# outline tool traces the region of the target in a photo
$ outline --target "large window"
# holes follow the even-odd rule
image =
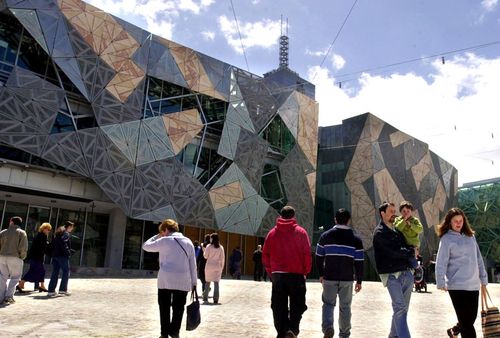
[[[4,216],[2,224],[2,229],[4,229],[8,228],[9,224],[10,218],[16,216],[20,216],[23,220],[23,229],[25,228],[24,227],[28,210],[28,206],[27,204],[15,202],[7,201],[4,213]]]
[[[287,201],[283,185],[282,186],[279,168],[269,164],[265,164],[264,171],[261,180],[261,194],[263,197],[274,209],[279,210],[286,205]]]
[[[109,215],[103,214],[87,213],[87,221],[85,227],[85,231],[82,260],[81,263],[82,266],[99,267],[103,267],[106,252],[107,238],[109,219]]]
[[[58,217],[56,225],[59,226],[64,225],[64,222],[68,220],[74,222],[75,226],[73,231],[71,234],[71,246],[73,253],[70,259],[70,264],[76,266],[80,265],[80,263],[82,252],[82,241],[84,232],[85,220],[85,211],[83,210],[76,211],[63,209],[59,209]]]
[[[26,225],[25,230],[27,234],[30,245],[32,241],[36,235],[41,224],[45,222],[49,222],[50,212],[50,208],[44,207],[34,206],[30,206],[29,209],[28,217],[25,223]]]
[[[262,136],[270,145],[273,150],[282,154],[287,155],[292,149],[295,145],[295,138],[278,114],[276,115],[266,129],[262,132]]]
[[[143,227],[144,221],[127,218],[126,230],[125,237],[123,254],[122,263],[122,268],[127,269],[140,269],[141,261],[142,250],[143,236]]]

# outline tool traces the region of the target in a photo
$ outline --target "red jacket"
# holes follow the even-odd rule
[[[310,241],[307,233],[304,228],[300,227],[296,222],[296,218],[286,219],[279,217],[276,222],[276,226],[269,232],[264,243],[262,260],[268,274],[275,272],[285,272],[306,275],[310,272],[312,262]]]

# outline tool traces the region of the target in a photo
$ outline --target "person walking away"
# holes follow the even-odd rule
[[[437,229],[440,240],[436,263],[436,284],[438,289],[448,292],[450,296],[458,321],[455,326],[447,330],[448,337],[455,337],[460,334],[462,338],[476,338],[476,333],[474,327],[474,323],[477,317],[480,286],[485,288],[488,283],[487,274],[481,254],[472,229],[463,211],[458,208],[451,208]]]
[[[68,296],[72,294],[68,290],[68,284],[70,272],[69,273],[70,266],[69,261],[72,253],[71,246],[71,233],[74,229],[74,223],[70,221],[66,221],[64,225],[57,228],[55,234],[52,255],[52,272],[48,290],[48,297],[54,297],[58,295]],[[62,271],[58,294],[55,291],[58,281],[60,269]]]
[[[204,251],[206,247],[210,244],[210,234],[206,234],[204,238],[204,242],[201,245],[201,250],[197,258],[197,264],[198,278],[200,279],[202,287],[202,293],[204,292],[206,283],[205,276],[206,259],[205,259],[204,255]]]
[[[23,260],[27,257],[28,243],[26,232],[20,228],[23,222],[22,218],[18,216],[15,216],[10,219],[8,228],[1,231],[0,234],[0,300],[5,304],[13,304],[15,301],[13,296],[17,285],[22,275],[23,269]]]
[[[323,303],[322,310],[322,330],[324,334],[324,338],[333,338],[334,334],[334,309],[336,304],[337,294],[339,299],[339,337],[350,337],[351,323],[351,307],[354,276],[356,277],[356,283],[354,289],[357,294],[360,291],[363,278],[364,252],[362,242],[359,236],[357,236],[349,225],[351,218],[350,212],[342,207],[335,213],[335,226],[321,235],[316,248],[316,263],[323,289],[322,298]]]
[[[395,213],[395,207],[393,203],[385,202],[378,208],[381,221],[375,228],[373,239],[373,245],[376,267],[379,276],[383,284],[387,289],[391,298],[393,311],[392,322],[389,337],[407,338],[411,337],[407,321],[407,317],[411,295],[413,289],[414,279],[410,264],[410,257],[414,256],[414,249],[407,245],[403,234],[394,227]]]
[[[196,288],[197,280],[195,250],[191,240],[184,236],[179,231],[179,227],[177,222],[171,219],[166,219],[159,226],[159,233],[146,241],[141,248],[148,252],[159,252],[159,263],[160,267],[157,280],[158,294],[158,301],[160,314],[161,338],[165,338],[169,337],[178,338],[184,312],[184,308],[188,292]]]
[[[404,236],[407,244],[413,247],[415,251],[415,255],[410,258],[410,266],[415,269],[419,266],[417,258],[418,258],[420,245],[419,235],[423,232],[423,227],[419,219],[413,216],[414,207],[409,201],[404,201],[400,203],[399,209],[401,216],[396,217],[394,222],[396,229],[400,231]]]
[[[306,293],[306,275],[310,272],[312,263],[310,240],[306,230],[297,224],[294,207],[286,206],[279,211],[281,216],[277,218],[275,227],[271,229],[266,238],[263,249],[263,264],[272,281],[271,307],[273,312],[274,325],[279,338],[287,337],[292,338],[297,337],[300,331],[300,322],[303,314],[307,309],[305,297]]]
[[[253,259],[254,265],[254,281],[261,281],[262,279],[263,272],[262,255],[262,245],[259,244],[253,254],[252,261]]]
[[[232,270],[232,272],[230,271],[231,276],[236,279],[241,279],[241,271],[242,253],[239,246],[237,246],[233,251],[230,257],[230,270]]]
[[[26,282],[39,283],[38,292],[48,292],[44,285],[45,279],[45,269],[43,264],[48,242],[48,235],[52,228],[50,223],[44,222],[46,223],[41,224],[29,250],[27,259],[28,258],[30,262],[30,266],[28,271],[19,282],[18,289],[19,292],[24,292],[23,290]]]
[[[224,267],[225,257],[224,250],[223,246],[219,242],[219,237],[217,233],[213,233],[210,237],[211,244],[207,246],[204,252],[204,257],[206,258],[205,277],[206,282],[205,289],[203,293],[203,301],[208,304],[208,298],[210,290],[210,285],[212,281],[214,283],[214,287],[213,300],[214,304],[219,304],[219,284]]]

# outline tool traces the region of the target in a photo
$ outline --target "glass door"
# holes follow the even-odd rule
[[[30,205],[28,211],[28,216],[25,223],[25,230],[27,234],[30,246],[32,241],[36,235],[41,224],[45,222],[49,222],[50,212],[50,208]]]

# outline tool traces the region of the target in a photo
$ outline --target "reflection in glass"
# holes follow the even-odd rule
[[[28,237],[28,241],[30,246],[33,239],[36,235],[38,233],[38,229],[43,222],[49,222],[50,208],[47,208],[35,206],[30,206],[29,210],[28,217],[25,223],[26,223],[25,231],[26,231]]]
[[[104,261],[106,253],[107,233],[108,233],[109,215],[103,214],[88,213],[87,217],[87,221],[85,229],[85,236],[82,261],[80,265],[90,267],[104,267]]]
[[[143,225],[144,221],[140,220],[135,220],[127,218],[123,255],[122,268],[127,269],[139,269],[140,265],[142,245],[143,241],[142,240]]]
[[[284,205],[285,206],[287,201],[281,181],[280,175],[278,167],[269,164],[265,164],[264,171],[261,181],[261,194],[266,201],[274,208],[279,211]]]
[[[15,202],[7,201],[5,212],[2,224],[2,229],[4,229],[8,228],[9,224],[10,218],[16,216],[20,216],[23,220],[23,225],[21,226],[24,230],[25,226],[26,217],[28,210],[28,204],[21,203]]]

